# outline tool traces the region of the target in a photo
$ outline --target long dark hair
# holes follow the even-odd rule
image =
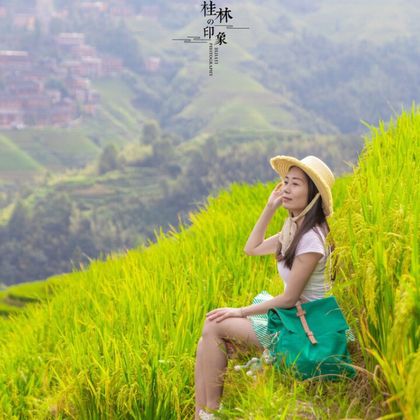
[[[320,196],[314,205],[305,215],[302,223],[298,229],[293,240],[292,241],[284,256],[281,253],[281,243],[279,242],[275,255],[276,261],[284,261],[285,266],[289,269],[291,269],[293,264],[298,243],[304,234],[311,229],[312,229],[317,225],[322,229],[325,236],[326,237],[330,231],[329,226],[322,208],[322,199]],[[307,204],[309,204],[318,192],[318,189],[310,177],[303,171],[303,172],[308,184],[308,189]],[[331,240],[331,252],[335,249],[334,244]],[[333,274],[331,280],[335,280],[335,269]],[[319,235],[316,229],[313,230]]]

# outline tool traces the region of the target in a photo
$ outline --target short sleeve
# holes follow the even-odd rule
[[[313,230],[311,229],[303,235],[297,246],[295,256],[306,253],[311,252],[319,253],[326,257],[326,250],[325,252],[324,242],[320,236]]]

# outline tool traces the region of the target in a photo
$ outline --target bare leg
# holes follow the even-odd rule
[[[206,320],[203,330],[202,341],[202,351],[201,356],[202,369],[201,371],[204,377],[204,383],[206,402],[205,406],[210,409],[218,409],[223,390],[224,375],[226,370],[227,360],[226,347],[223,338],[227,338],[241,343],[248,346],[253,346],[262,350],[263,348],[259,342],[253,329],[250,320],[243,318],[229,318],[217,323],[215,320],[211,321]]]
[[[200,338],[197,347],[196,355],[195,374],[195,400],[196,406],[195,415],[195,419],[199,419],[198,412],[206,407],[206,399],[205,386],[203,372],[203,349],[202,338]]]
[[[195,420],[199,419],[199,411],[206,408],[206,395],[204,378],[203,371],[203,349],[202,338],[200,338],[197,347],[196,355],[195,374],[195,401],[196,405],[195,414]],[[226,339],[224,341],[226,347],[227,353],[227,358],[234,358],[238,349],[238,346]]]

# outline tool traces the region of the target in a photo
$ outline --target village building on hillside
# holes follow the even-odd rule
[[[116,18],[135,16],[136,8],[126,0],[91,1],[83,0],[70,7],[59,7],[50,0],[37,0],[34,6],[16,6],[13,2],[0,6],[0,19],[9,23],[16,31],[3,34],[3,45],[19,45],[18,34],[38,31],[42,34],[50,37],[53,54],[40,57],[33,52],[8,49],[0,50],[0,129],[20,129],[26,126],[40,127],[46,125],[66,126],[79,121],[82,115],[95,115],[101,101],[100,94],[94,90],[92,81],[99,78],[116,77],[124,71],[123,61],[115,56],[98,52],[94,46],[89,44],[86,35],[81,32],[63,32],[56,34],[49,32],[51,20],[61,21],[67,19],[71,11],[75,9],[84,18],[101,21],[104,17]],[[152,57],[147,64],[148,70],[152,72],[157,70],[160,64],[158,59]],[[144,11],[151,17],[157,14],[158,9],[152,5]]]
[[[36,16],[34,14],[26,13],[22,13],[18,14],[15,14],[13,18],[13,25],[17,28],[26,29],[32,31],[35,29],[36,20]]]
[[[20,128],[24,126],[24,113],[20,101],[14,98],[9,95],[0,95],[0,128]]]
[[[57,125],[64,126],[68,125],[79,119],[82,114],[94,115],[100,103],[100,95],[92,87],[91,81],[98,78],[115,76],[123,71],[123,64],[121,59],[108,55],[100,56],[94,47],[85,43],[85,35],[81,33],[60,33],[55,39],[56,44],[61,53],[61,58],[44,58],[37,61],[26,51],[0,51],[0,76],[3,84],[0,88],[0,129],[14,129],[29,126]]]
[[[145,62],[145,66],[148,71],[151,72],[155,72],[159,70],[161,61],[160,57],[152,56],[148,56]]]
[[[123,71],[123,63],[121,59],[113,56],[108,55],[104,55],[100,58],[102,58],[102,70],[104,75],[107,76],[115,76],[119,74]]]
[[[32,63],[31,63],[28,52],[24,51],[12,51],[4,50],[0,52],[0,74],[5,72],[9,70],[9,69],[14,70],[26,70],[30,68]]]
[[[66,48],[71,49],[69,48],[80,46],[84,44],[85,40],[85,35],[81,33],[60,33],[56,38],[56,42],[59,47]]]
[[[106,3],[98,1],[94,2],[81,2],[78,6],[79,11],[81,11],[86,15],[93,17],[99,16],[103,14],[107,11],[108,7]]]

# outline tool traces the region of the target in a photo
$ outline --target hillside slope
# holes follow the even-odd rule
[[[21,150],[8,138],[6,136],[0,135],[0,172],[6,174],[10,173],[23,172],[25,173],[30,172],[38,172],[42,167],[40,164],[27,154]]]
[[[134,96],[128,84],[122,79],[104,79],[95,80],[94,86],[101,96],[101,103],[95,116],[85,116],[76,124],[70,127],[55,127],[27,128],[19,130],[0,130],[0,178],[7,175],[11,167],[16,174],[21,173],[22,177],[26,176],[27,167],[38,170],[42,167],[51,171],[60,171],[66,168],[82,167],[100,155],[103,146],[111,143],[120,146],[130,143],[138,143],[140,135],[140,124],[144,118],[142,114],[132,103]],[[4,151],[7,145],[8,154]],[[10,152],[13,145],[13,154]]]
[[[157,244],[131,251],[122,257],[112,256],[105,262],[93,262],[86,271],[61,277],[63,287],[41,305],[31,306],[21,315],[0,322],[0,412],[6,417],[32,415],[45,418],[49,415],[82,419],[95,417],[122,418],[188,418],[193,413],[193,369],[195,348],[206,312],[215,307],[248,304],[258,291],[266,289],[275,294],[282,290],[272,257],[251,258],[243,254],[243,246],[275,182],[265,185],[234,185],[216,198],[210,197],[208,205],[198,214],[191,214],[193,226],[158,238]],[[337,249],[338,274],[334,290],[363,346],[352,348],[353,359],[360,368],[357,379],[336,383],[297,382],[268,368],[254,381],[243,373],[235,372],[230,365],[225,392],[224,413],[230,418],[273,418],[281,412],[283,416],[327,418],[376,418],[381,415],[400,416],[410,419],[418,418],[419,385],[418,300],[418,199],[418,167],[420,110],[404,115],[386,131],[382,128],[372,131],[373,142],[368,139],[359,166],[351,177],[339,178],[334,187],[335,213],[329,221]],[[285,211],[281,208],[270,225],[266,235],[274,234],[281,226]]]

